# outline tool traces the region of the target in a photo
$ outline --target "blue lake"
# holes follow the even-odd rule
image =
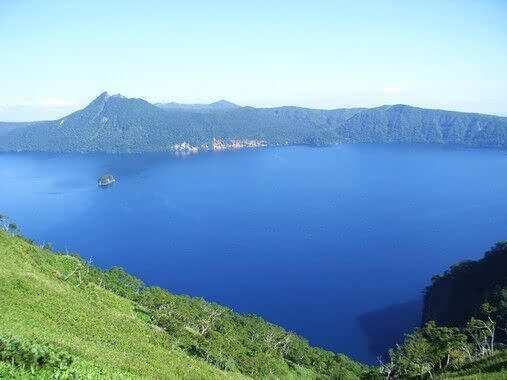
[[[244,313],[254,313],[306,337],[311,343],[374,364],[377,354],[359,321],[365,313],[389,310],[365,321],[370,330],[389,330],[402,319],[409,325],[420,321],[418,301],[431,278],[462,259],[478,259],[495,241],[507,239],[507,151],[432,146],[343,145],[329,148],[289,147],[200,154],[181,159],[167,154],[119,155],[93,154],[44,154],[40,153],[0,154],[0,213],[6,214],[20,226],[22,233],[40,242],[52,242],[54,249],[74,251],[104,268],[116,265],[141,278],[147,285],[159,285],[173,292],[203,297]],[[112,186],[103,190],[97,186],[97,177],[111,172],[118,181]],[[390,306],[405,303],[417,306],[397,309]]]

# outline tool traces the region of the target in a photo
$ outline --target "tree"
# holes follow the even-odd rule
[[[8,217],[4,215],[0,214],[0,224],[7,232],[8,228],[7,221]]]
[[[394,365],[395,377],[405,378],[416,377],[424,378],[427,373],[432,378],[432,372],[436,363],[434,349],[428,340],[423,335],[420,329],[418,329],[412,334],[406,334],[403,345],[397,345],[395,350],[390,349],[389,354]]]
[[[144,283],[140,280],[125,272],[122,268],[116,267],[112,267],[112,268],[104,272],[104,277],[105,287],[110,290],[118,294],[123,297],[127,298],[131,300],[137,300],[141,291],[144,287]]]
[[[384,375],[386,380],[390,380],[391,379],[395,369],[394,359],[395,355],[393,350],[391,348],[389,351],[390,358],[390,362],[383,362],[382,358],[378,356],[378,360],[380,365],[379,372]]]
[[[199,332],[200,334],[205,336],[207,335],[215,320],[217,318],[223,313],[223,311],[216,309],[214,310],[206,310],[206,315],[199,319]]]
[[[7,227],[8,231],[12,233],[13,234],[17,233],[18,231],[19,233],[19,229],[18,226],[14,223],[9,223]]]
[[[472,348],[468,342],[468,338],[459,328],[453,327],[437,327],[435,321],[430,321],[421,328],[416,329],[413,334],[406,334],[403,345],[397,345],[396,349],[389,350],[390,362],[386,363],[380,361],[380,372],[385,376],[386,380],[397,378],[407,378],[418,377],[422,379],[428,376],[433,377],[434,372],[443,372],[450,366],[459,367],[468,357],[471,358]]]
[[[468,343],[466,335],[461,332],[459,328],[453,327],[437,327],[435,321],[430,321],[423,327],[422,332],[424,336],[432,345],[434,358],[438,365],[438,370],[445,370],[448,366],[456,364],[461,364],[469,354],[471,350]]]
[[[482,313],[486,315],[486,320],[477,319],[472,316],[467,325],[467,331],[474,342],[476,346],[478,356],[485,356],[493,354],[494,350],[496,326],[496,321],[493,320],[492,315],[497,309],[488,303],[481,304]]]

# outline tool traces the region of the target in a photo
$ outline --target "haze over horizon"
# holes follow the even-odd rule
[[[58,118],[83,107],[104,91],[145,99],[151,102],[210,103],[223,99],[241,105],[268,107],[287,105],[326,109],[350,107],[370,107],[401,103],[419,107],[507,115],[507,25],[507,4],[501,1],[446,3],[436,1],[387,6],[387,2],[350,4],[343,2],[320,1],[316,3],[293,2],[273,8],[267,3],[244,4],[222,1],[211,4],[204,2],[169,4],[159,1],[102,3],[91,1],[77,5],[50,1],[46,2],[0,3],[1,50],[10,52],[0,61],[0,121],[27,121]]]

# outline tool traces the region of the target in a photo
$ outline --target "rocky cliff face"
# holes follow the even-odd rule
[[[424,299],[423,318],[423,323],[432,320],[439,325],[456,326],[463,326],[472,316],[481,317],[481,304],[488,302],[499,307],[501,307],[499,298],[503,290],[507,289],[507,241],[496,244],[491,250],[486,253],[483,259],[476,261],[464,261],[453,266],[441,276],[435,276],[431,284],[426,290]]]
[[[200,151],[206,151],[210,150],[217,151],[231,150],[245,148],[256,148],[269,146],[267,142],[262,140],[248,139],[235,139],[227,140],[217,139],[213,138],[211,144],[203,144],[199,146],[192,145],[185,141],[177,144],[173,144],[170,148],[170,152],[171,151],[178,154],[187,154],[196,153]]]
[[[234,149],[249,148],[255,148],[268,146],[266,141],[249,139],[232,139],[229,141],[225,141],[217,139],[213,139],[212,150],[217,151]]]

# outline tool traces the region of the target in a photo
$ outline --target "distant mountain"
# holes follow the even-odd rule
[[[171,102],[169,103],[154,103],[154,105],[167,111],[177,111],[200,112],[211,112],[229,110],[236,108],[242,108],[236,104],[229,102],[226,100],[218,100],[220,101],[208,104],[188,104]]]
[[[503,147],[507,146],[507,118],[496,116],[473,113],[466,113],[418,108],[400,104],[391,106],[384,106],[366,110],[353,116],[340,125],[335,131],[344,141],[359,143],[429,143]]]
[[[291,145],[303,144],[312,145],[327,145],[339,143],[430,143],[501,147],[507,147],[507,118],[488,115],[424,109],[402,105],[386,106],[369,109],[362,108],[321,110],[293,107],[263,108],[240,107],[225,101],[221,101],[207,105],[178,105],[171,103],[156,106],[141,99],[126,98],[118,94],[111,96],[105,91],[85,108],[58,120],[26,123],[0,123],[0,151],[102,152],[155,152],[159,151],[194,152],[201,150],[218,150],[248,147]]]
[[[169,103],[155,103],[154,105],[163,109],[167,111],[180,111],[203,112],[209,112],[227,110],[238,108],[240,108],[240,106],[225,100],[220,100],[210,104],[187,104],[171,102]]]

